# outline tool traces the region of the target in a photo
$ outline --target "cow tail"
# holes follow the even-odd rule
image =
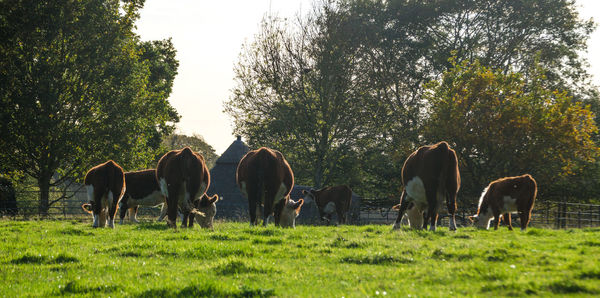
[[[264,192],[264,183],[265,177],[264,166],[260,165],[257,170],[257,190],[256,188],[258,206],[260,206],[264,204],[263,200],[262,199]]]

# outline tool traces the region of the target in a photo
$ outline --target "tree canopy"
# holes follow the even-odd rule
[[[143,1],[51,1],[9,0],[0,3],[0,152],[0,158],[7,168],[21,171],[37,180],[40,191],[41,211],[45,212],[52,202],[48,202],[49,186],[61,184],[64,180],[80,177],[91,167],[108,159],[113,159],[126,169],[141,167],[153,159],[159,147],[161,137],[170,133],[179,116],[167,101],[178,65],[171,41],[140,42],[132,30]]]
[[[487,92],[487,97],[475,100],[483,107],[492,107],[504,94],[494,92],[521,92],[503,114],[507,117],[524,117],[531,113],[534,119],[525,124],[514,121],[502,124],[516,131],[519,125],[529,125],[527,134],[518,136],[526,147],[532,135],[545,140],[532,143],[531,150],[543,145],[566,146],[552,165],[542,170],[523,169],[525,155],[505,155],[504,167],[516,166],[513,171],[535,172],[544,175],[543,181],[550,182],[556,170],[566,175],[576,174],[594,159],[596,146],[588,141],[597,139],[593,118],[598,106],[598,92],[590,82],[585,59],[579,54],[586,49],[587,40],[595,25],[592,21],[580,19],[573,1],[555,1],[447,0],[425,1],[342,0],[318,2],[310,13],[295,20],[284,20],[267,15],[254,40],[243,48],[235,72],[237,84],[224,110],[234,117],[236,133],[245,136],[251,146],[273,146],[289,157],[299,182],[317,186],[347,183],[365,196],[399,196],[401,167],[405,158],[420,145],[443,139],[455,144],[452,134],[434,130],[450,123],[434,122],[461,115],[442,115],[440,99],[432,98],[429,81],[437,81],[440,86],[452,86],[453,74],[464,61],[475,63],[493,75],[488,85],[496,88]],[[463,116],[478,127],[497,128],[498,123],[468,114]],[[476,146],[474,137],[461,142],[461,146]],[[496,176],[512,172],[498,166]],[[562,116],[586,118],[560,122]],[[545,125],[559,125],[554,129],[544,129]],[[550,101],[555,111],[544,107]],[[574,148],[574,139],[584,147]],[[473,187],[481,181],[468,181]],[[579,120],[583,127],[572,127]]]

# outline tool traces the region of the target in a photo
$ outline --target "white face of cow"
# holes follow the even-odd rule
[[[489,229],[490,224],[492,219],[494,217],[492,213],[491,208],[487,208],[486,212],[481,212],[478,214],[469,217],[473,223],[477,228],[484,229]]]
[[[216,214],[217,209],[216,207],[216,203],[219,199],[218,194],[211,197],[206,196],[201,199],[207,201],[196,208],[199,212],[204,215],[195,214],[195,218],[198,224],[203,228],[207,228],[212,229],[213,227],[213,221]]]
[[[304,200],[299,198],[298,202],[292,201],[294,200],[289,199],[285,204],[281,212],[280,222],[279,223],[281,227],[290,227],[295,228],[295,218],[298,217],[302,204],[303,206]]]

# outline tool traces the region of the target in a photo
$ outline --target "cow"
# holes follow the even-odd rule
[[[318,208],[320,218],[328,223],[330,222],[333,214],[335,211],[337,214],[338,224],[342,224],[346,223],[347,214],[350,207],[352,196],[352,189],[345,185],[328,187],[317,190],[312,189],[308,191],[304,190],[301,192],[304,196],[304,200],[308,200],[312,199],[316,204]]]
[[[105,227],[108,218],[108,226],[114,229],[114,220],[119,203],[126,190],[126,184],[123,170],[118,164],[110,160],[90,169],[86,174],[84,180],[84,184],[86,189],[89,202],[88,204],[83,204],[82,207],[86,212],[93,214],[93,227]]]
[[[249,205],[250,224],[255,226],[258,222],[257,216],[257,211],[262,214],[263,220],[263,226],[267,226],[269,217],[274,211],[273,207],[281,200],[285,200],[289,195],[294,185],[294,176],[291,168],[282,154],[278,151],[264,147],[250,151],[240,160],[236,172],[236,182],[242,193],[248,199]]]
[[[198,200],[194,201],[194,206],[201,214],[195,213],[197,214],[192,213],[184,214],[183,217],[182,226],[193,227],[194,218],[202,228],[206,228],[213,229],[213,220],[216,213],[216,203],[219,199],[219,196],[215,194],[210,198],[206,193]]]
[[[449,230],[456,230],[455,214],[457,206],[456,201],[457,193],[460,187],[460,175],[455,151],[450,148],[447,142],[443,141],[436,144],[420,147],[407,158],[402,169],[402,181],[404,186],[399,205],[393,207],[400,211],[393,228],[398,230],[403,216],[406,211],[411,228],[427,228],[427,223],[430,222],[430,230],[435,232],[437,219],[443,202],[445,199],[450,217],[449,224]]]
[[[167,225],[175,229],[178,209],[180,209],[184,215],[189,215],[190,212],[195,214],[204,215],[195,208],[194,201],[199,200],[204,195],[210,184],[210,174],[202,155],[193,151],[188,146],[180,150],[172,150],[163,155],[157,164],[156,175],[161,191],[166,198],[167,210]]]
[[[484,190],[480,198],[477,214],[468,218],[479,228],[489,229],[491,218],[495,219],[494,229],[497,231],[501,216],[508,225],[508,229],[512,231],[511,217],[511,213],[516,212],[519,214],[521,228],[522,232],[526,229],[531,217],[531,213],[533,208],[537,193],[537,186],[536,182],[532,176],[528,174],[518,176],[501,178],[490,183]]]
[[[286,198],[278,201],[274,206],[274,218],[276,226],[280,226],[284,228],[290,227],[295,229],[295,219],[299,216],[300,210],[304,202],[303,198],[297,201],[293,201],[288,195]]]
[[[120,203],[120,224],[122,224],[126,214],[129,210],[129,217],[132,222],[139,223],[136,217],[139,206],[156,206],[162,204],[160,221],[166,215],[165,198],[159,186],[156,176],[156,169],[148,169],[144,170],[131,172],[125,172],[125,181],[127,188],[123,197]]]

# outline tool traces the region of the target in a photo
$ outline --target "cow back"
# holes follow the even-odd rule
[[[137,198],[141,198],[145,197],[149,195],[155,191],[160,191],[160,187],[156,178],[156,169],[148,169],[146,170],[127,172],[125,174],[125,181],[127,186],[126,190],[125,197]]]
[[[186,183],[186,189],[191,196],[195,198],[199,197],[206,192],[210,184],[210,174],[203,158],[202,155],[192,151],[188,146],[183,149],[171,151],[165,154],[158,162],[156,172],[156,176],[159,183],[162,178],[169,184]],[[204,184],[204,188],[201,189],[202,184]]]

